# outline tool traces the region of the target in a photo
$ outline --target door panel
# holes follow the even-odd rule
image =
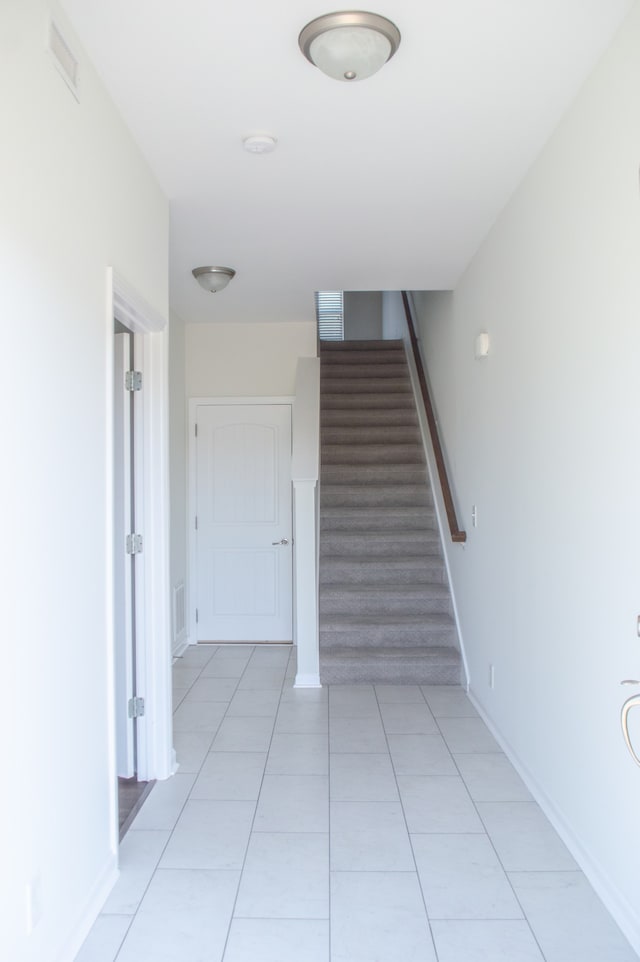
[[[243,405],[202,405],[197,408],[196,500],[197,504],[196,562],[197,576],[198,641],[291,641],[292,624],[291,465],[291,414],[289,405]]]

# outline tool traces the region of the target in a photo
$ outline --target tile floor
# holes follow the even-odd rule
[[[175,664],[175,745],[181,770],[173,779],[156,784],[121,846],[121,876],[75,962],[448,962],[631,962],[637,958],[462,691],[446,687],[365,686],[295,691],[293,655],[287,647],[193,647]]]

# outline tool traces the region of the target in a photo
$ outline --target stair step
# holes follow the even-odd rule
[[[431,491],[424,483],[416,484],[375,484],[364,485],[360,483],[348,484],[330,484],[323,480],[321,487],[320,498],[322,510],[329,506],[395,507],[408,506],[414,507],[421,506],[433,506]]]
[[[456,642],[455,626],[450,615],[445,614],[417,615],[402,615],[392,614],[372,616],[354,615],[350,616],[332,615],[323,616],[320,625],[320,648],[325,644],[331,646],[338,644],[362,648],[382,646],[389,647],[414,647],[455,646]]]
[[[369,683],[459,685],[461,678],[461,660],[458,650],[449,647],[415,648],[402,649],[382,646],[367,651],[346,646],[328,647],[321,649],[320,674],[322,684],[346,684]]]
[[[381,377],[369,376],[358,378],[354,378],[326,376],[321,381],[321,396],[336,394],[364,394],[379,393],[390,394],[406,392],[411,395],[411,383],[408,377]]]
[[[333,555],[323,555],[319,575],[320,585],[363,585],[368,586],[393,584],[397,585],[416,584],[446,584],[446,570],[440,556],[435,555],[409,555],[389,557],[383,559],[361,558],[349,558]]]
[[[415,418],[415,404],[414,397],[410,390],[394,393],[383,393],[376,390],[375,393],[361,393],[355,392],[343,393],[330,393],[322,394],[320,400],[321,412],[333,408],[348,410],[353,408],[370,411],[377,409],[401,408],[408,409]]]
[[[424,506],[407,506],[403,507],[383,506],[373,508],[347,505],[323,505],[320,520],[321,533],[333,531],[369,531],[374,529],[378,531],[392,531],[436,529],[437,525],[434,508]]]
[[[350,449],[355,445],[414,444],[422,451],[421,435],[418,426],[388,425],[373,424],[366,426],[323,426],[322,433],[322,440],[323,448],[327,445],[348,445]]]
[[[407,365],[402,357],[393,361],[387,361],[379,362],[377,356],[374,362],[366,363],[329,363],[321,360],[321,391],[327,380],[340,379],[359,380],[364,379],[397,379],[404,382],[408,377]]]
[[[354,349],[346,351],[336,351],[326,352],[321,348],[320,354],[321,362],[321,370],[336,369],[346,366],[351,366],[356,364],[364,366],[374,364],[406,364],[406,355],[403,347],[379,349],[375,351]]]
[[[394,408],[367,408],[350,407],[345,409],[326,407],[321,407],[321,434],[328,427],[342,426],[352,429],[371,426],[380,427],[395,426],[417,428],[418,422],[415,408],[405,406]]]
[[[324,585],[320,600],[320,616],[351,614],[355,616],[365,614],[372,616],[383,614],[410,614],[421,615],[438,613],[452,615],[452,610],[448,586],[443,584],[429,584],[403,585],[381,584],[376,586],[358,585]]]
[[[329,464],[321,466],[321,477],[322,483],[335,485],[342,484],[352,485],[357,484],[364,486],[372,484],[386,485],[391,484],[404,485],[421,484],[426,486],[426,466],[422,464],[390,464]]]
[[[321,450],[321,464],[356,464],[399,463],[403,464],[414,463],[425,464],[423,448],[415,443],[363,443],[358,445],[325,443],[323,439]]]
[[[386,340],[378,339],[362,339],[364,340],[321,341],[321,354],[335,352],[339,353],[351,351],[381,351],[395,349],[404,350],[404,342],[400,339],[390,339]]]
[[[358,532],[341,530],[323,531],[320,544],[321,559],[327,556],[339,556],[345,558],[361,558],[365,557],[376,558],[407,556],[441,555],[440,535],[437,529],[417,530],[362,531]]]

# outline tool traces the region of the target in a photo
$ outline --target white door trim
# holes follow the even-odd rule
[[[175,755],[172,745],[171,682],[171,639],[169,554],[168,411],[168,332],[166,319],[145,302],[129,284],[110,267],[107,271],[107,329],[109,360],[113,367],[113,321],[115,317],[134,333],[141,335],[142,346],[140,366],[143,372],[143,432],[138,458],[142,510],[137,526],[143,537],[143,582],[136,588],[139,607],[137,650],[138,695],[145,697],[145,715],[138,720],[138,777],[142,780],[168,778],[175,770]],[[113,532],[113,397],[108,397],[107,476],[107,530]],[[109,557],[107,576],[109,638],[113,639],[113,560]],[[115,684],[112,646],[110,654],[109,691],[111,710],[114,711]],[[113,784],[117,784],[115,769],[115,716],[110,727],[112,742],[110,746]],[[114,829],[117,839],[117,798],[114,813]],[[112,549],[112,535],[106,540]]]
[[[195,523],[197,499],[196,482],[196,440],[195,435],[196,411],[199,406],[212,405],[289,405],[293,411],[294,398],[290,396],[258,396],[232,397],[193,397],[188,399],[188,498],[187,519],[188,541],[188,562],[189,570],[187,591],[188,615],[186,619],[189,629],[189,642],[194,645],[197,639],[196,610],[196,573],[197,569]]]

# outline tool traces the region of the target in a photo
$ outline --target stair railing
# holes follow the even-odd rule
[[[445,508],[452,542],[461,543],[466,542],[466,532],[459,527],[454,504],[451,486],[449,480],[434,410],[428,386],[408,295],[406,291],[402,291],[402,300],[421,392],[428,424]]]

